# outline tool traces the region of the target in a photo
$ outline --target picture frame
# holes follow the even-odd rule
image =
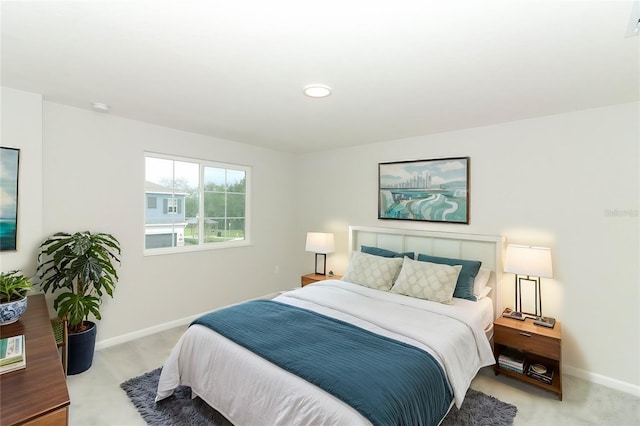
[[[14,148],[0,147],[0,189],[2,196],[2,203],[0,203],[0,251],[17,251],[18,196],[19,156],[19,149]]]
[[[454,157],[446,158],[378,163],[378,219],[407,220],[446,223],[469,224],[470,200],[469,184],[470,168],[470,157]]]

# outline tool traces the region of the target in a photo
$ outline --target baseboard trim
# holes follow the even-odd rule
[[[590,382],[604,386],[630,394],[637,397],[640,397],[640,386],[625,382],[585,370],[571,366],[563,365],[563,374],[564,374],[580,378]]]
[[[209,312],[205,312],[171,321],[143,329],[128,333],[112,338],[101,340],[96,342],[95,350],[99,350],[124,343],[151,335],[157,333],[181,326],[185,326],[200,316]]]

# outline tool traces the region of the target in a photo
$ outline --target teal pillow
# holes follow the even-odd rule
[[[462,268],[458,277],[455,290],[453,296],[473,301],[478,301],[474,293],[474,281],[480,269],[482,262],[432,256],[424,254],[419,254],[417,260],[427,262],[450,265],[450,266],[461,265]]]
[[[390,250],[374,247],[361,245],[361,252],[378,256],[389,258],[401,258],[408,257],[414,261],[415,256],[415,252],[410,252],[400,253]]]

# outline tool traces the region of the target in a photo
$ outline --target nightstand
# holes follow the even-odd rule
[[[301,286],[303,287],[309,284],[311,284],[320,281],[331,279],[335,279],[339,280],[343,276],[339,275],[331,275],[333,276],[326,275],[322,275],[313,273],[311,274],[303,275],[301,278]]]
[[[555,393],[562,401],[561,343],[561,324],[557,320],[553,329],[547,327],[534,325],[533,320],[529,318],[523,321],[501,317],[494,321],[494,354],[496,361],[494,368],[496,376],[500,373],[510,376]],[[508,347],[513,348],[525,353],[525,372],[528,364],[541,364],[554,370],[551,385],[539,380],[520,373],[503,368],[498,365],[498,358],[503,350]]]

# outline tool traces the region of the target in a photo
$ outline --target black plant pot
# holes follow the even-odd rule
[[[87,330],[78,333],[68,334],[68,348],[67,371],[67,375],[73,375],[81,373],[89,369],[92,364],[94,353],[97,329],[96,324],[89,321],[84,322],[90,326]]]

